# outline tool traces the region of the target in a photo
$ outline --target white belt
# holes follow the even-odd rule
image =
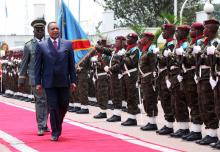
[[[143,78],[153,73],[151,72],[146,72],[148,73],[143,73],[142,76]]]
[[[191,66],[191,68],[186,68],[186,72],[192,70],[196,68],[195,66]]]
[[[178,66],[171,66],[170,68],[171,70],[179,68]]]
[[[209,69],[210,67],[211,66],[204,65],[200,65],[200,68],[203,69]]]
[[[200,72],[199,70],[199,75],[201,78],[202,74],[202,70],[205,69],[210,69],[210,67],[206,65],[200,65],[200,70],[199,68]]]
[[[98,73],[97,76],[101,76],[106,75],[108,74],[105,72],[101,73]]]
[[[137,71],[137,68],[133,68],[133,69],[128,70],[122,73],[124,74],[121,75],[127,75],[125,74],[131,73]]]
[[[167,67],[163,67],[165,68],[160,68],[159,70],[159,74],[160,73],[167,69]]]

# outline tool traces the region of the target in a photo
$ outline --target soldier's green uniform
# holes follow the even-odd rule
[[[164,24],[162,28],[163,30],[163,36],[165,40],[166,38],[166,42],[163,49],[158,57],[158,63],[157,67],[158,71],[158,76],[156,82],[157,82],[157,86],[156,89],[157,89],[161,104],[162,107],[164,112],[164,117],[166,121],[164,126],[159,130],[156,132],[161,135],[166,135],[172,133],[173,133],[173,122],[175,121],[174,116],[175,114],[174,109],[175,111],[174,106],[171,102],[171,93],[168,88],[166,84],[166,78],[168,77],[167,60],[167,56],[169,51],[173,51],[175,44],[173,36],[175,32],[175,25],[173,24]]]
[[[35,61],[36,47],[39,42],[40,41],[42,40],[45,33],[44,32],[44,27],[46,24],[45,20],[40,18],[35,20],[30,24],[32,25],[34,29],[34,33],[35,37],[26,43],[25,44],[24,48],[24,52],[19,70],[19,75],[18,84],[21,85],[25,83],[25,79],[28,73],[29,85],[31,86],[32,92],[34,96],[35,100],[36,116],[38,128],[38,135],[40,135],[40,136],[44,134],[45,133],[43,132],[48,130],[47,125],[48,114],[48,110],[45,91],[44,92],[44,89],[42,93],[39,93],[36,89],[35,76],[34,69]],[[39,38],[37,39],[36,35],[42,35],[41,40]]]
[[[88,92],[89,88],[88,84],[89,79],[88,75],[90,68],[90,59],[91,58],[87,57],[76,67],[77,77],[77,95],[78,101],[81,105],[81,109],[77,111],[75,111],[79,114],[84,114],[89,113],[88,104]]]
[[[141,58],[140,56],[138,71],[139,69],[139,77],[143,94],[143,103],[145,111],[148,117],[148,121],[146,125],[140,128],[143,130],[146,131],[153,130],[157,130],[156,119],[157,114],[158,116],[157,99],[157,95],[155,87],[155,77],[157,58],[156,52],[155,50],[157,49],[155,45],[151,43],[154,38],[154,36],[152,33],[148,32],[146,33],[142,33],[143,37],[144,38],[140,39],[146,43],[143,47],[142,52]]]
[[[136,87],[136,83],[138,75],[138,63],[140,55],[141,55],[140,52],[139,48],[137,46],[138,35],[135,33],[130,33],[129,35],[128,33],[127,40],[128,45],[127,47],[127,51],[123,58],[123,59],[121,62],[121,64],[123,79],[125,83],[127,101],[128,113],[128,119],[120,125],[128,126],[132,126],[137,125],[136,116],[139,112],[138,105],[138,91]]]
[[[104,71],[104,67],[109,64],[109,56],[102,54],[98,52],[96,52],[96,53],[92,58],[91,56],[91,60],[94,72],[94,76],[96,80],[95,82],[96,86],[96,96],[97,102],[101,110],[101,112],[94,116],[94,118],[98,118],[100,114],[101,114],[105,115],[105,119],[107,117],[106,113],[109,96],[109,80],[108,82],[109,76],[108,78],[107,72]]]

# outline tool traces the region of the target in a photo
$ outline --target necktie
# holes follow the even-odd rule
[[[53,40],[53,44],[56,50],[58,47],[56,39],[54,42]]]

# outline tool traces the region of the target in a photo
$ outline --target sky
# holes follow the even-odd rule
[[[53,21],[56,20],[55,17],[55,0],[0,0],[0,35],[5,35],[5,34],[9,35],[14,34],[19,35],[32,34],[32,27],[30,26],[31,22],[34,18],[34,14],[33,5],[38,3],[45,3],[45,17],[47,22]],[[95,26],[97,26],[99,21],[103,20],[102,19],[103,8],[96,3],[92,0],[80,0],[81,7],[80,16],[80,23],[82,27],[87,34],[94,34],[95,32]],[[79,0],[64,0],[69,7],[76,19],[78,20],[79,17],[78,12]],[[8,6],[7,7],[8,17],[6,17],[5,12],[5,6]],[[220,0],[213,0],[213,2],[217,2],[220,3]],[[6,1],[6,5],[5,4]]]
[[[56,20],[55,17],[55,0],[0,0],[0,33],[1,35],[8,34],[8,35],[15,34],[17,35],[32,34],[32,27],[30,26],[31,22],[35,17],[34,16],[34,12],[33,5],[35,4],[44,3],[45,5],[45,17],[47,22],[53,21]],[[80,22],[85,32],[89,34],[94,34],[95,30],[95,26],[97,26],[98,22],[102,20],[102,18],[103,8],[96,3],[92,0],[80,0]],[[74,16],[78,21],[79,16],[78,13],[79,0],[64,0],[67,5],[68,5]],[[7,18],[6,15],[5,6],[8,6],[7,7]],[[6,5],[5,4],[6,1]]]

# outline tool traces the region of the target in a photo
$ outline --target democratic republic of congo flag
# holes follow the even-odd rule
[[[90,45],[90,41],[89,41],[87,36],[79,24],[76,20],[67,6],[64,2],[64,0],[61,0],[61,4],[58,16],[58,24],[60,28],[61,32],[61,35],[63,39],[70,40],[72,41],[72,45],[74,52],[75,63],[77,64],[89,51],[93,47]]]

